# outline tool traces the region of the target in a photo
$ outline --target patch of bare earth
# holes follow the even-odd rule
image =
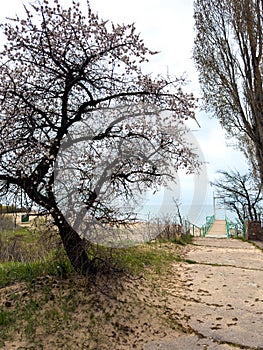
[[[105,350],[112,349],[116,350],[143,349],[148,342],[165,339],[165,340],[174,339],[187,331],[186,320],[182,320],[183,309],[181,296],[184,288],[180,275],[182,268],[181,263],[175,261],[170,263],[158,273],[147,269],[141,277],[131,278],[127,276],[102,276],[92,277],[88,279],[77,276],[72,276],[67,279],[59,279],[48,276],[35,280],[29,284],[19,283],[0,289],[1,303],[5,310],[16,317],[15,323],[10,321],[9,330],[2,342],[2,349],[43,349],[47,350],[64,349],[76,349]],[[187,249],[171,243],[160,244],[158,249],[166,250],[177,255]]]

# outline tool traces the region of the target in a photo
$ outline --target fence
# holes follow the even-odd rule
[[[203,226],[199,227],[196,225],[187,220],[185,220],[184,227],[185,229],[185,233],[194,236],[200,236],[205,237],[208,233],[212,226],[215,220],[215,219],[214,215],[210,216],[206,216],[206,222]],[[226,229],[227,237],[241,237],[245,238],[246,236],[246,228],[244,222],[242,221],[233,222],[226,217],[225,219],[226,223]]]
[[[184,224],[185,232],[186,234],[194,236],[201,236],[201,228],[187,220],[185,220]]]
[[[206,223],[201,227],[199,227],[196,225],[187,220],[185,220],[185,224],[184,225],[186,234],[190,234],[193,236],[206,236],[207,234],[214,222],[214,215],[212,216],[207,216],[206,219]]]
[[[226,217],[226,227],[227,237],[241,237],[245,238],[246,236],[246,230],[245,226],[244,221],[240,221],[234,222],[230,220]]]
[[[215,220],[215,216],[213,215],[211,216],[207,216],[206,218],[206,222],[201,228],[201,234],[202,236],[206,236],[211,228]]]

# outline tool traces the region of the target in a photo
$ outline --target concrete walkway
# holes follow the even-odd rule
[[[221,238],[226,238],[226,221],[224,220],[215,220],[206,237]]]
[[[187,255],[188,262],[181,265],[181,278],[184,286],[177,294],[184,306],[178,311],[182,324],[191,333],[179,338],[147,344],[145,350],[198,350],[202,349],[213,350],[263,349],[263,252],[251,244],[239,240],[208,238],[196,238]]]

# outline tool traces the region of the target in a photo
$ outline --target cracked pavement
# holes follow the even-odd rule
[[[182,307],[177,313],[183,327],[191,333],[175,339],[165,340],[149,343],[145,346],[145,350],[193,350],[202,349],[213,350],[254,349],[263,349],[263,254],[260,249],[249,243],[240,240],[208,238],[194,238],[194,245],[190,246],[185,258],[188,263],[182,263],[180,270],[180,276],[183,286],[176,292],[176,298],[180,298]]]

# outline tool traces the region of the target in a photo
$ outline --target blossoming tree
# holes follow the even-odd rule
[[[78,232],[79,219],[85,217],[100,223],[126,222],[132,218],[119,204],[121,198],[132,198],[138,193],[165,183],[168,178],[172,178],[178,168],[183,167],[191,174],[198,166],[198,159],[185,137],[184,119],[194,117],[195,100],[191,94],[184,93],[181,87],[183,80],[160,77],[154,78],[142,73],[141,66],[155,53],[146,48],[136,31],[134,25],[116,25],[100,19],[89,7],[85,16],[78,5],[73,2],[70,8],[65,9],[56,1],[42,1],[25,6],[25,18],[15,17],[0,26],[7,40],[0,55],[0,70],[0,176],[2,194],[18,188],[25,196],[51,215],[61,238],[66,252],[75,270],[84,274],[95,269],[95,264],[83,243],[88,239]],[[71,199],[71,184],[83,202],[78,217],[78,224],[72,224],[59,203],[67,198],[68,203]],[[69,162],[74,168],[71,172],[67,172],[63,181],[63,163],[73,146],[74,160]]]

